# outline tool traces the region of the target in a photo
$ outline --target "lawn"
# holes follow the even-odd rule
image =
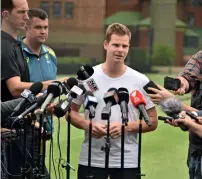
[[[145,179],[188,179],[188,173],[186,165],[186,161],[188,144],[188,133],[184,132],[177,128],[171,127],[159,121],[158,127],[156,131],[147,134],[143,134],[142,149],[142,173],[146,174]],[[81,145],[83,138],[83,131],[75,128],[71,125],[71,165],[77,170],[79,156]],[[66,160],[67,130],[67,123],[64,118],[60,118],[60,143],[61,153],[62,159]],[[59,156],[58,143],[57,137],[58,135],[58,122],[55,117],[54,124],[55,128],[53,144],[54,148],[53,155],[55,163],[58,177],[58,166],[57,164]],[[163,77],[168,74],[147,74],[148,77],[155,82],[163,86]],[[190,95],[187,95],[180,98],[188,104]],[[49,141],[47,145],[47,149],[46,162],[48,168],[49,148]],[[66,178],[66,171],[63,167],[61,170],[63,174],[61,174],[60,178]],[[71,179],[76,179],[77,173],[76,171],[71,171]],[[56,179],[53,168],[52,166],[51,171],[51,178]],[[157,105],[158,115],[163,115],[158,106]]]

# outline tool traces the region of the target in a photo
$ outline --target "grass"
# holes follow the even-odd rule
[[[163,123],[164,122],[159,121],[158,128],[154,132],[143,134],[142,149],[142,173],[146,174],[145,179],[188,179],[188,171],[186,165],[186,161],[188,146],[188,133],[184,132],[177,128],[172,127]],[[80,151],[84,132],[71,126],[71,157],[70,162],[73,167],[77,169]],[[65,119],[61,117],[60,122],[60,143],[61,149],[62,159],[66,160],[67,132],[67,123]],[[54,121],[55,130],[54,135],[54,158],[56,161],[59,157],[59,151],[57,147],[57,140],[58,122],[56,118]],[[168,74],[147,74],[148,78],[163,86],[163,77]],[[71,179],[77,179],[77,171],[71,171]],[[188,99],[190,95],[186,96],[181,98],[184,102],[189,103],[189,99]],[[48,141],[47,150],[46,161],[48,166],[49,143]],[[66,170],[62,168],[63,177],[61,176],[60,178],[66,178]],[[51,170],[51,178],[55,179],[53,168]],[[163,115],[158,106],[157,107],[158,115]],[[175,77],[175,74],[171,75]],[[57,169],[57,163],[55,164]]]

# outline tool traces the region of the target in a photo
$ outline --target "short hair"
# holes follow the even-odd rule
[[[111,39],[111,36],[114,34],[124,36],[124,35],[128,35],[130,41],[131,37],[131,33],[129,29],[124,25],[119,23],[112,23],[111,26],[110,24],[106,30],[105,39],[108,43]]]
[[[48,18],[48,14],[42,9],[38,8],[33,8],[29,9],[28,13],[29,19],[35,18],[33,17],[40,18],[42,20],[46,20],[44,19]]]
[[[11,11],[12,11],[12,10],[14,7],[13,0],[2,0],[1,3],[1,13],[6,10]]]

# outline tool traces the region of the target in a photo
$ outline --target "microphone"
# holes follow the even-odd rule
[[[174,97],[170,97],[166,99],[160,103],[161,108],[164,113],[173,118],[173,120],[181,118],[180,117],[179,113],[182,111],[182,105],[180,100]],[[198,121],[197,116],[190,112],[186,111],[186,114],[192,118],[193,119],[197,121]],[[184,131],[187,131],[188,129],[185,125],[181,124],[178,124],[180,128]]]
[[[24,99],[23,98],[21,102],[20,100],[20,102],[14,109],[11,115],[9,116],[12,117],[17,114],[21,111],[24,110],[25,106],[26,103],[28,102],[32,104],[32,103],[36,101],[36,99],[35,95],[36,95],[42,90],[43,86],[44,85],[40,82],[35,82],[37,83],[33,83],[29,89],[30,90],[26,89],[21,93],[21,95]]]
[[[67,98],[70,91],[73,86],[78,85],[78,81],[75,79],[77,78],[71,77],[67,79],[67,81],[62,82],[63,92],[66,96]]]
[[[90,111],[90,118],[94,118],[95,116],[95,110],[98,103],[97,99],[96,99],[91,91],[86,91],[85,95],[84,108]]]
[[[146,101],[144,97],[140,92],[141,91],[135,90],[130,94],[130,99],[133,105],[137,108],[138,108],[141,113],[142,113],[144,120],[148,126],[151,126],[151,123],[148,115],[145,109]]]
[[[111,106],[112,106],[117,104],[119,100],[118,95],[118,90],[115,88],[110,88],[107,93],[104,94],[104,98],[103,98],[106,104],[106,105],[103,109],[101,115],[102,119],[104,120],[108,120],[111,114],[111,108],[110,110]]]
[[[8,120],[6,122],[5,127],[10,129],[11,128],[21,128],[23,123],[23,118],[28,114],[32,112],[38,108],[39,108],[42,103],[43,103],[46,98],[46,96],[48,95],[44,94],[42,95],[37,98],[35,103],[30,106],[21,114],[16,117],[12,117],[8,118]]]
[[[48,94],[46,99],[42,105],[40,110],[39,113],[40,114],[42,114],[47,107],[48,105],[52,100],[52,99],[57,97],[63,94],[64,87],[63,87],[61,82],[56,81],[52,82],[48,87],[47,90],[47,94]]]
[[[119,100],[118,102],[120,106],[122,114],[122,117],[123,121],[127,123],[128,121],[128,107],[129,97],[129,93],[127,89],[125,88],[120,88],[118,90],[118,94]]]
[[[84,85],[86,90],[89,91],[93,92],[93,93],[99,90],[99,89],[94,79],[93,78],[89,78],[94,74],[94,70],[91,66],[87,65],[84,65],[83,67],[82,65],[77,73],[77,77],[79,81],[84,81],[82,82]]]
[[[83,65],[85,66],[81,66],[78,71],[77,74],[77,79],[82,81],[87,79],[91,77],[93,75],[94,71],[94,70],[91,66],[87,65]]]
[[[55,106],[54,111],[55,117],[56,115],[59,119],[59,117],[63,117],[68,111],[70,107],[72,100],[83,94],[83,90],[77,86],[75,84],[71,89],[66,97],[67,97],[67,98],[61,101]]]
[[[38,108],[40,107],[47,97],[47,94],[42,94],[44,95],[39,96],[34,104],[32,105],[28,108],[21,114],[16,118],[18,119],[22,119],[23,118],[28,114],[32,112]]]

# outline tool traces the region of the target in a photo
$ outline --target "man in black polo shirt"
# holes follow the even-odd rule
[[[6,101],[14,98],[14,96],[19,96],[23,89],[31,87],[31,83],[21,83],[21,81],[25,82],[29,82],[29,73],[27,67],[26,61],[24,60],[20,44],[17,41],[17,35],[19,30],[24,30],[26,23],[28,19],[28,15],[27,13],[29,8],[26,0],[8,0],[6,1],[2,1],[2,6],[1,13],[2,17],[1,46],[1,100]]]
[[[32,83],[26,83],[29,82],[29,73],[26,61],[24,59],[20,44],[17,41],[17,35],[19,30],[24,30],[26,23],[28,19],[28,12],[29,8],[26,0],[5,0],[1,2],[2,31],[1,32],[1,101],[7,101],[19,96],[26,87],[28,90]],[[6,150],[7,154],[12,154],[7,156],[8,166],[8,172],[14,175],[19,175],[17,176],[12,176],[8,175],[8,178],[22,178],[20,175],[20,167],[22,167],[22,143],[19,139],[11,143]]]

